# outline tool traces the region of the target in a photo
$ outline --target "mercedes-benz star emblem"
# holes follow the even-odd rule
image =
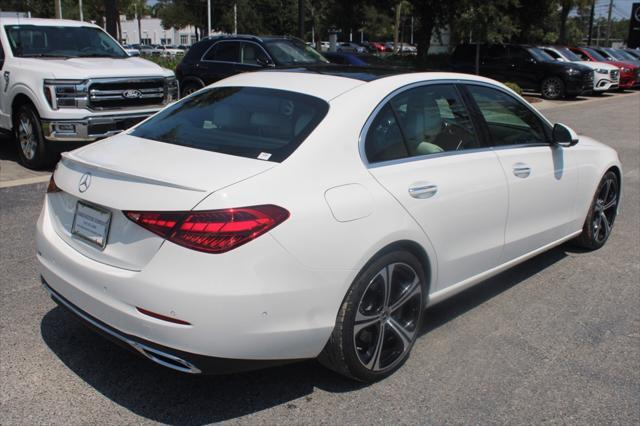
[[[134,89],[129,89],[122,92],[122,96],[127,99],[137,99],[142,97],[142,93],[140,90]]]
[[[91,183],[91,177],[92,177],[91,173],[86,173],[81,176],[78,187],[80,192],[83,193],[90,187]]]

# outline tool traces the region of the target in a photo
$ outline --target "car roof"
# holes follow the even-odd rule
[[[287,69],[269,70],[238,74],[213,84],[212,87],[251,87],[268,88],[289,91],[305,94],[329,101],[357,87],[362,86],[372,81],[386,80],[392,86],[401,87],[410,84],[437,80],[483,82],[497,86],[506,87],[499,82],[479,76],[459,73],[438,72],[403,73],[396,70],[383,70],[386,72],[377,78],[369,80],[357,78],[357,73],[348,77],[352,68],[358,69],[360,67],[326,67],[330,68],[342,68],[342,72],[332,73],[326,72],[322,73],[305,71],[298,69]],[[371,67],[361,69],[372,71]]]
[[[396,69],[380,67],[370,67],[348,66],[333,64],[319,64],[317,65],[295,66],[287,68],[280,68],[277,70],[270,70],[266,72],[278,72],[282,71],[292,73],[297,73],[316,74],[346,78],[367,82],[392,75],[401,73]]]
[[[8,17],[0,17],[0,25],[23,25],[46,26],[85,27],[94,27],[99,28],[98,26],[87,22],[81,21],[58,19],[30,18]]]

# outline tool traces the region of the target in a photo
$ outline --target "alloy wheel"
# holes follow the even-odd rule
[[[603,184],[598,194],[593,208],[594,210],[593,214],[592,227],[593,237],[598,244],[602,243],[609,237],[617,211],[618,193],[618,185],[615,178],[609,177]]]
[[[34,131],[34,126],[31,119],[24,113],[19,116],[18,125],[18,137],[21,149],[23,154],[26,159],[31,160],[35,157],[38,141]]]
[[[544,84],[543,91],[544,96],[551,99],[554,99],[560,96],[561,92],[561,86],[560,82],[556,79],[550,79]]]
[[[354,326],[353,337],[358,359],[365,368],[374,371],[381,371],[390,369],[403,359],[410,350],[417,336],[422,300],[422,285],[419,276],[413,268],[405,263],[393,263],[380,270],[369,283],[359,303]]]

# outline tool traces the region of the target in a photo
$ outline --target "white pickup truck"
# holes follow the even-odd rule
[[[99,27],[90,23],[65,20],[0,18],[0,130],[13,132],[19,144],[18,154],[21,163],[30,168],[38,168],[51,164],[60,152],[75,148],[80,143],[89,142],[115,134],[132,126],[178,98],[178,84],[173,72],[142,58],[130,57],[116,41]]]

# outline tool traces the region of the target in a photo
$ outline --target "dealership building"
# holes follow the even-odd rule
[[[196,34],[195,27],[189,26],[178,29],[176,28],[164,29],[159,18],[146,17],[141,19],[141,32],[138,28],[138,21],[135,19],[127,20],[125,15],[120,16],[121,42],[127,44],[150,44],[157,45],[161,44],[168,45],[192,45],[196,40]]]

